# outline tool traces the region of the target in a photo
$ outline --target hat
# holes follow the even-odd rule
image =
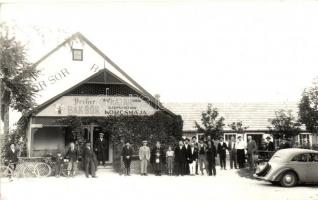
[[[143,140],[142,143],[147,143],[147,140]]]
[[[271,137],[267,136],[266,139],[271,139]]]
[[[241,138],[243,136],[238,136],[238,138]]]
[[[104,133],[100,132],[99,135],[104,135]]]

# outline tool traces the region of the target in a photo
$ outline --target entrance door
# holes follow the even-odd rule
[[[110,132],[103,132],[101,128],[97,126],[96,125],[93,129],[92,134],[93,144],[93,148],[95,151],[96,147],[96,142],[100,137],[100,133],[103,133],[103,140],[105,140],[106,146],[105,159],[106,163],[112,163],[112,151],[110,137]],[[99,157],[98,154],[97,156]]]

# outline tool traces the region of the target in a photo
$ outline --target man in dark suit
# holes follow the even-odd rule
[[[236,141],[234,136],[232,136],[229,142],[228,148],[229,152],[230,160],[230,168],[233,169],[233,162],[234,164],[234,168],[237,169],[237,154],[236,145]]]
[[[123,148],[121,155],[124,163],[125,169],[125,175],[130,176],[130,169],[131,161],[133,153],[133,151],[131,147],[130,142],[127,141],[125,146]]]
[[[184,143],[185,153],[186,158],[185,167],[184,166],[185,170],[185,175],[189,175],[190,173],[189,165],[190,163],[190,158],[191,148],[189,142],[191,141],[187,138],[186,138]]]
[[[108,158],[107,159],[108,155],[108,147],[107,142],[104,137],[104,135],[103,133],[99,133],[99,138],[96,140],[95,145],[95,151],[97,155],[97,158],[99,162],[99,164],[103,164],[101,165],[105,166],[105,162]]]
[[[266,149],[268,152],[267,157],[270,158],[271,158],[271,157],[273,154],[275,150],[275,148],[274,144],[271,140],[271,137],[267,136],[266,138],[267,142]]]
[[[208,166],[206,166],[208,169],[208,175],[211,176],[216,176],[216,171],[215,164],[216,166],[215,158],[217,155],[216,147],[215,146],[213,142],[212,141],[208,141],[206,151],[206,155],[208,163]]]
[[[15,147],[15,145],[13,142],[11,145],[10,143],[10,147],[7,151],[5,156],[5,160],[9,166],[9,164],[11,164],[10,167],[12,170],[13,172],[16,168],[16,166],[18,162],[18,152]],[[9,176],[10,181],[12,181],[12,174],[10,174],[10,178]]]
[[[225,142],[224,141],[223,136],[222,138],[221,136],[220,141],[218,145],[218,148],[217,148],[219,155],[220,159],[220,163],[221,169],[227,170],[226,169],[226,152],[227,146]]]
[[[91,145],[88,141],[88,143],[86,143],[83,153],[84,164],[85,168],[85,174],[88,179],[89,175],[90,174],[91,174],[93,178],[97,178],[96,177],[97,161],[95,153],[91,150]]]
[[[176,175],[182,175],[182,177],[185,173],[186,154],[186,150],[184,146],[183,141],[179,141],[179,145],[175,148],[175,159],[174,157],[175,165],[175,171]]]
[[[159,141],[158,142],[157,140],[156,145],[153,149],[151,153],[151,156],[150,161],[152,165],[156,176],[161,176],[162,169],[164,164],[165,164],[165,154],[161,145]]]

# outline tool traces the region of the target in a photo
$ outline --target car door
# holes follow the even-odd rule
[[[291,161],[289,165],[290,168],[294,169],[296,173],[297,173],[300,180],[302,182],[307,179],[307,177],[308,171],[307,173],[308,167],[308,159],[310,155],[307,153],[302,153],[295,156],[294,157]]]
[[[306,176],[307,181],[310,182],[318,182],[318,153],[314,153],[310,154],[310,156],[308,164],[308,168]]]

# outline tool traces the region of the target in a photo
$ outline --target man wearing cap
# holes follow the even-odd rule
[[[139,156],[141,163],[141,175],[147,176],[147,165],[150,158],[150,149],[147,145],[147,141],[145,140],[141,143],[143,143],[143,146],[140,147],[139,152]]]

